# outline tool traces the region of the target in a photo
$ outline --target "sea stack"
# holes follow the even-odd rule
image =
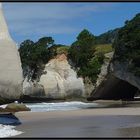
[[[22,71],[20,57],[17,49],[16,44],[12,39],[9,33],[8,29],[3,13],[2,9],[2,5],[0,2],[0,100],[1,98],[6,99],[18,99],[22,92],[22,82],[23,80]]]

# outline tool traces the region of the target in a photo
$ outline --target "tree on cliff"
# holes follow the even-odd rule
[[[128,64],[129,70],[135,74],[135,75],[140,76],[140,13],[139,12],[133,19],[129,21],[128,20],[125,22],[125,26],[120,29],[118,33],[118,35],[113,45],[113,46],[115,49],[114,61],[115,60],[121,61],[123,62],[127,62]]]
[[[81,31],[77,37],[77,40],[72,44],[70,49],[69,50],[69,56],[70,58],[74,63],[76,67],[84,67],[87,63],[92,56],[93,58],[93,53],[94,51],[92,47],[94,43],[94,39],[95,39],[94,35],[91,34],[88,30],[84,29],[82,32]]]
[[[30,40],[26,40],[20,44],[19,52],[20,54],[22,65],[23,69],[26,69],[28,67],[32,72],[33,70],[32,79],[37,78],[38,74],[39,71],[43,69],[42,68],[43,64],[47,63],[50,57],[50,54],[48,48],[52,46],[54,43],[54,39],[53,41],[52,37],[42,37],[44,38],[40,38],[37,42],[34,42]]]
[[[82,78],[89,77],[93,83],[95,82],[100,71],[101,65],[103,62],[103,54],[99,53],[101,54],[96,55],[94,54],[95,52],[95,36],[88,31],[89,30],[84,29],[77,37],[77,39],[71,46],[68,52],[69,52],[68,55],[69,57],[72,61],[77,69],[78,75],[84,77]]]

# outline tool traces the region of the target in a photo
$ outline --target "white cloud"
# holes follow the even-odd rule
[[[4,12],[9,25],[10,31],[21,35],[31,35],[38,34],[42,35],[49,34],[69,34],[80,31],[82,29],[76,24],[79,20],[83,20],[88,19],[88,17],[91,13],[105,11],[103,10],[107,10],[115,4],[107,3],[4,3]]]
[[[5,6],[5,10],[7,11],[7,15],[8,13],[10,19],[13,20],[17,19],[17,18],[21,20],[25,18],[27,19],[32,18],[37,18],[41,19],[42,17],[44,18],[51,19],[55,18],[56,19],[63,19],[80,17],[85,15],[90,12],[93,12],[102,11],[109,8],[111,6],[115,4],[109,3],[97,3],[99,4],[93,3],[73,3],[75,4],[71,3],[34,3],[6,3]],[[10,16],[11,15],[13,16]]]

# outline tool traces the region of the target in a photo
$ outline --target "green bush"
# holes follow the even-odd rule
[[[77,37],[77,39],[71,46],[68,52],[68,55],[71,60],[72,60],[76,67],[80,67],[81,68],[86,67],[84,66],[88,63],[89,59],[91,59],[93,57],[93,53],[94,51],[92,47],[94,43],[95,38],[94,35],[91,34],[88,30],[84,29]]]
[[[118,35],[115,41],[114,42],[113,46],[115,49],[114,61],[115,60],[116,60],[124,62],[124,61],[128,63],[129,70],[134,73],[134,74],[139,76],[140,74],[140,42],[140,14],[137,14],[132,20],[128,21],[125,22],[125,26],[120,29],[118,33]]]

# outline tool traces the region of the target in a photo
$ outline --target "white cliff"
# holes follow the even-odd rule
[[[42,75],[40,79],[40,84],[43,85],[45,93],[47,97],[57,97],[74,96],[83,96],[84,92],[84,85],[83,80],[82,78],[78,78],[76,72],[72,69],[67,60],[67,58],[65,54],[60,54],[62,55],[59,55],[55,58],[49,61],[46,65],[44,71],[45,74]]]
[[[2,5],[0,2],[0,40],[4,40],[2,39],[7,40],[11,40],[10,34],[9,34],[7,25],[5,19],[3,15]]]
[[[6,22],[5,21],[5,17],[4,19],[1,3],[0,5],[0,97],[7,98],[18,98],[20,95],[22,91],[22,71],[20,59],[19,55],[15,42],[11,39]]]

